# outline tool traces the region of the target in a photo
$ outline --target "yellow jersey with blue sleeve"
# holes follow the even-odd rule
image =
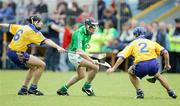
[[[164,49],[162,46],[155,42],[149,40],[142,37],[140,38],[138,38],[136,39],[127,46],[126,47],[124,50],[119,53],[118,52],[118,57],[126,58],[130,56],[131,55],[135,58],[134,62],[135,64],[139,62],[153,59],[157,58],[161,53]]]
[[[9,24],[9,29],[8,29],[10,33],[12,33],[14,36],[8,47],[12,50],[20,52],[24,52],[28,49],[28,45],[33,44],[41,45],[46,39],[42,34],[42,33],[37,30],[34,25],[31,24],[27,25],[23,25]]]

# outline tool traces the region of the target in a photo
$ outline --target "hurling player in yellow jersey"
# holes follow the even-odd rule
[[[28,49],[28,45],[31,44],[42,45],[43,43],[55,48],[60,52],[66,52],[64,51],[66,50],[59,46],[49,39],[46,39],[39,30],[43,27],[43,23],[41,19],[37,16],[30,16],[27,20],[29,23],[29,25],[25,25],[7,24],[0,24],[0,27],[8,27],[9,32],[13,34],[14,36],[9,45],[7,54],[10,59],[19,67],[29,69],[26,77],[24,83],[18,93],[18,95],[26,95],[30,94],[39,95],[43,95],[43,93],[41,91],[37,90],[37,85],[43,71],[44,71],[46,64],[40,59],[32,55],[30,55],[25,51]],[[34,78],[30,87],[27,89],[29,83],[33,76],[33,78]]]
[[[136,90],[137,95],[136,98],[144,98],[144,94],[141,88],[140,87],[139,80],[138,78],[142,79],[145,75],[153,76],[158,80],[159,80],[162,85],[167,91],[169,96],[173,98],[176,98],[177,96],[170,86],[167,80],[158,72],[159,68],[159,64],[156,59],[159,55],[162,55],[164,57],[164,61],[165,65],[164,67],[167,71],[168,70],[171,68],[169,61],[169,55],[167,51],[161,46],[157,43],[144,38],[144,36],[146,33],[146,29],[142,27],[136,27],[133,33],[136,38],[136,39],[129,44],[125,49],[118,54],[118,59],[113,67],[108,69],[107,72],[108,74],[115,71],[119,65],[123,62],[123,60],[131,55],[132,56],[135,58],[134,63],[128,70],[129,76],[132,83]]]

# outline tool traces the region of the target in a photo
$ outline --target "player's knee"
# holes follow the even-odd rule
[[[45,61],[44,63],[43,61],[40,65],[41,68],[44,69],[45,69],[46,65]]]
[[[159,72],[155,74],[154,77],[159,80],[160,80],[162,76]]]
[[[97,65],[93,64],[93,66],[89,69],[97,72],[99,71],[99,65]]]
[[[135,66],[131,66],[130,68],[129,66],[128,73],[128,74],[133,75],[134,74],[133,71],[133,67]]]
[[[93,70],[96,72],[100,71],[99,70],[99,66],[95,66]]]
[[[133,70],[129,69],[128,70],[128,74],[133,75]]]
[[[46,64],[47,63],[43,62],[42,66],[45,70],[46,65]]]
[[[157,76],[154,76],[157,80],[161,81],[163,78],[163,76],[161,75]]]
[[[99,70],[99,65],[95,65],[95,69],[94,69],[97,73]]]
[[[34,66],[32,66],[29,68],[31,72],[35,71],[36,69],[36,67]]]

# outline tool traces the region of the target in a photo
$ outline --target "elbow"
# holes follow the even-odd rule
[[[168,51],[167,50],[163,50],[162,53],[163,54],[168,54]]]
[[[168,51],[167,50],[163,50],[161,54],[161,55],[165,56],[169,55]]]
[[[49,45],[51,41],[50,39],[44,39],[41,43],[40,45],[46,44]]]
[[[51,41],[50,39],[45,39],[43,43],[47,44],[47,43]]]
[[[125,57],[121,56],[116,56],[119,58],[123,60],[125,60]]]

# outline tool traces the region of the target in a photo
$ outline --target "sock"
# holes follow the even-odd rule
[[[166,91],[168,92],[172,92],[174,90],[170,89],[168,90]]]
[[[37,85],[31,84],[30,88],[28,89],[33,91],[37,89]]]
[[[137,89],[136,92],[138,93],[143,92],[141,89]]]
[[[65,92],[67,92],[68,88],[67,85],[63,85],[60,89],[60,91]]]
[[[91,84],[89,82],[85,82],[84,86],[82,86],[86,89],[87,89],[91,88]]]
[[[175,94],[175,91],[171,89],[166,91],[169,93],[167,94]]]

